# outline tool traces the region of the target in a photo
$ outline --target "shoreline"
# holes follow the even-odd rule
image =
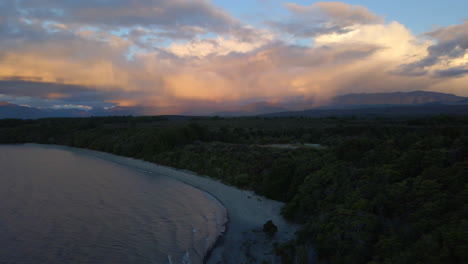
[[[220,234],[212,246],[205,254],[204,263],[212,264],[225,263],[261,263],[266,260],[270,263],[280,263],[273,251],[274,242],[285,242],[293,239],[297,226],[288,222],[281,216],[280,212],[284,203],[268,199],[246,190],[242,190],[225,184],[217,180],[185,170],[165,166],[128,157],[119,156],[114,154],[87,149],[56,145],[27,143],[22,145],[30,145],[63,150],[100,159],[136,169],[148,173],[170,178],[189,185],[202,191],[215,198],[226,210],[227,216],[226,223],[220,223],[224,228],[224,233]],[[271,240],[262,230],[264,223],[271,219],[279,230]]]

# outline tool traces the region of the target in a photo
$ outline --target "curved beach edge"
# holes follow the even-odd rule
[[[224,233],[218,237],[212,248],[207,252],[205,262],[209,264],[217,263],[261,263],[265,261],[269,263],[279,263],[279,259],[274,253],[274,244],[288,241],[294,238],[297,226],[286,221],[280,214],[283,203],[257,195],[250,191],[242,190],[224,184],[219,181],[205,176],[201,176],[189,171],[159,165],[141,160],[92,150],[58,145],[24,144],[64,150],[96,158],[141,170],[145,172],[167,177],[174,179],[206,192],[218,200],[227,210],[227,220]],[[262,230],[263,224],[271,219],[278,228],[278,232],[270,239]]]

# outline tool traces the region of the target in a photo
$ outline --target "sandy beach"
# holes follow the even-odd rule
[[[226,227],[226,232],[221,236],[207,259],[205,263],[231,263],[235,264],[244,263],[279,263],[279,259],[274,255],[273,246],[274,242],[283,242],[293,239],[297,226],[285,221],[280,213],[283,203],[259,196],[250,191],[241,190],[205,176],[201,176],[194,173],[139,160],[91,150],[53,145],[39,145],[48,148],[60,149],[93,157],[141,170],[151,174],[166,176],[200,189],[210,194],[220,201],[227,210],[229,220]],[[264,222],[272,220],[279,229],[273,238],[268,238],[262,230]]]

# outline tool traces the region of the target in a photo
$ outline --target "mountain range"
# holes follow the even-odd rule
[[[384,116],[389,115],[420,115],[443,114],[468,114],[468,98],[444,93],[421,91],[415,91],[413,92],[372,93],[348,94],[337,96],[330,100],[326,106],[302,111],[289,111],[288,107],[280,105],[263,102],[252,103],[238,110],[234,111],[217,112],[211,115],[223,116],[227,117],[232,116],[305,116],[320,117],[325,116],[380,115]],[[37,108],[18,105],[6,102],[0,102],[0,118],[10,118],[33,119],[51,117],[76,117],[141,115],[142,108],[134,107],[118,107],[87,110],[77,109],[67,109]]]
[[[6,102],[0,102],[0,119],[7,118],[30,119],[35,119],[53,117],[79,117],[102,116],[119,116],[134,115],[137,111],[133,108],[117,107],[105,109],[104,108],[96,109],[88,110],[90,111],[75,108],[69,109],[42,108],[38,108],[26,106],[22,106]]]
[[[267,102],[253,103],[236,111],[220,112],[212,114],[226,117],[233,116],[313,116],[318,117],[334,115],[340,116],[353,115],[420,115],[441,114],[445,113],[450,114],[468,114],[468,112],[463,110],[468,106],[468,97],[463,97],[444,93],[421,91],[415,91],[411,92],[373,93],[355,93],[336,96],[323,106],[301,111],[290,111],[287,106],[283,106],[276,104],[268,104]]]
[[[409,105],[432,104],[436,103],[439,104],[459,104],[468,103],[468,97],[462,97],[451,94],[422,91],[414,91],[412,92],[404,92],[382,93],[370,93],[348,94],[335,97],[328,103],[329,107],[348,106],[389,105]]]

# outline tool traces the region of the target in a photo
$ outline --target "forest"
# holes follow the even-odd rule
[[[97,150],[140,159],[160,164],[188,170],[220,180],[227,184],[254,191],[269,198],[285,202],[282,214],[291,222],[299,223],[301,227],[294,240],[284,244],[277,244],[276,251],[282,258],[284,263],[309,263],[314,259],[319,263],[462,263],[468,259],[468,116],[437,115],[425,117],[355,117],[339,118],[335,117],[317,118],[295,117],[246,117],[240,118],[163,116],[131,117],[54,118],[34,120],[6,119],[0,120],[0,144],[32,143],[55,144]]]

